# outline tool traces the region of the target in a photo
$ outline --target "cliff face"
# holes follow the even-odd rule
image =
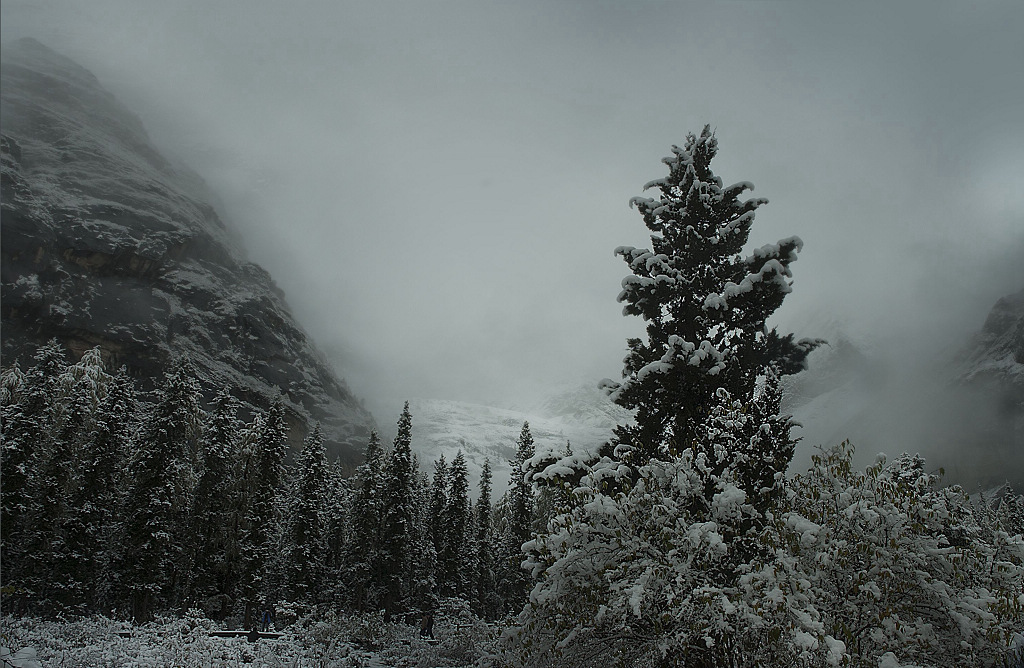
[[[982,329],[970,346],[960,376],[962,382],[995,386],[1005,394],[1007,403],[1024,412],[1024,290],[998,300],[991,310]]]
[[[293,439],[297,445],[315,420],[322,421],[331,450],[348,463],[357,460],[374,422],[290,315],[281,292],[262,268],[246,260],[234,237],[207,201],[199,178],[171,165],[152,147],[141,124],[89,72],[37,42],[24,39],[3,52],[0,97],[0,148],[2,152],[1,218],[3,363],[27,357],[35,347],[55,336],[77,355],[99,344],[113,367],[125,364],[140,379],[152,378],[177,354],[191,357],[206,388],[227,386],[249,405],[264,407],[279,391],[289,409]]]

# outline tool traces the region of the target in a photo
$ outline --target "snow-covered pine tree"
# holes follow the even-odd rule
[[[125,498],[123,534],[123,551],[119,565],[120,583],[130,598],[133,617],[138,620],[150,620],[155,609],[171,604],[177,588],[182,582],[188,566],[184,547],[187,543],[188,517],[195,483],[194,458],[203,418],[200,403],[200,389],[190,362],[183,358],[176,359],[155,395],[155,402],[145,419],[137,436],[128,469],[129,485]]]
[[[29,553],[27,533],[33,526],[26,516],[29,512],[33,469],[40,451],[44,453],[53,448],[52,407],[57,398],[59,378],[66,368],[65,352],[55,339],[37,350],[34,356],[35,364],[23,373],[16,365],[4,372],[3,381],[2,428],[0,432],[2,447],[0,462],[3,478],[0,494],[2,509],[0,516],[0,535],[2,539],[2,578],[8,592],[7,597],[17,608],[26,609],[31,601],[31,593],[25,582]]]
[[[283,402],[277,397],[265,415],[257,415],[245,437],[243,449],[244,513],[240,534],[240,562],[239,597],[243,602],[245,627],[250,628],[254,622],[256,610],[269,594],[267,579],[274,544],[272,540],[280,534],[279,497],[283,492],[288,433]]]
[[[473,607],[474,612],[483,619],[493,619],[497,616],[499,605],[495,568],[496,564],[495,555],[496,547],[492,530],[492,475],[489,460],[485,460],[482,467],[479,485],[479,495],[475,508],[475,522],[476,534],[475,538],[476,554]]]
[[[383,602],[385,584],[383,578],[381,550],[381,527],[384,497],[383,480],[384,453],[376,431],[372,431],[366,450],[364,463],[358,467],[354,477],[351,507],[349,513],[351,527],[349,540],[345,549],[347,567],[346,580],[349,586],[349,605],[357,611],[376,610]]]
[[[81,508],[86,531],[81,551],[87,589],[91,594],[89,603],[101,609],[109,609],[116,604],[112,570],[120,548],[119,541],[123,494],[127,483],[125,470],[135,429],[137,430],[139,410],[134,382],[128,374],[126,367],[122,366],[107,385],[105,397],[98,407],[94,422],[94,430],[86,445],[86,454],[83,458],[82,483],[76,505]]]
[[[747,181],[725,187],[709,166],[719,147],[708,125],[699,136],[689,135],[684,148],[673,146],[673,156],[664,159],[670,174],[644,186],[660,190],[660,198],[635,197],[630,203],[637,207],[651,233],[652,249],[623,246],[616,249],[633,272],[623,280],[618,302],[624,303],[623,314],[641,316],[647,323],[647,341],[629,338],[622,383],[605,382],[617,404],[636,411],[635,424],[617,427],[618,452],[637,465],[652,457],[675,455],[698,444],[709,411],[720,402],[719,390],[725,390],[730,398],[748,406],[758,394],[759,380],[772,370],[781,375],[802,370],[806,356],[820,342],[807,340],[794,343],[792,335],[781,336],[765,324],[791,290],[789,266],[803,245],[799,237],[790,237],[742,255],[757,208],[768,201],[762,198],[739,199],[743,192],[754,187]],[[788,429],[777,436],[788,441]]]
[[[535,515],[535,527],[538,532],[544,532],[550,520],[568,509],[571,491],[578,483],[587,469],[588,456],[575,456],[568,440],[565,449],[560,453],[554,453],[544,456],[535,456],[528,464],[531,471],[531,481],[538,490]]]
[[[430,489],[430,494],[428,526],[433,548],[437,556],[436,565],[435,582],[440,590],[447,590],[447,579],[444,564],[440,558],[445,548],[445,539],[443,515],[447,502],[450,483],[449,468],[443,453],[434,464],[434,473]]]
[[[226,390],[220,390],[213,400],[213,410],[208,416],[200,443],[201,471],[197,486],[192,513],[192,533],[193,565],[189,596],[190,602],[211,611],[216,618],[223,618],[229,611],[229,604],[234,598],[237,578],[239,547],[239,528],[237,500],[237,463],[240,445],[239,441],[240,423],[238,419],[239,402]]]
[[[292,600],[310,603],[317,603],[324,573],[326,547],[324,531],[324,513],[327,488],[327,470],[326,453],[321,425],[317,423],[303,445],[289,502],[283,553],[288,587]]]
[[[42,417],[46,427],[44,436],[36,445],[28,465],[23,535],[21,540],[25,548],[25,560],[22,566],[23,585],[30,591],[36,606],[66,610],[84,602],[85,591],[80,570],[80,550],[84,528],[81,515],[75,503],[81,483],[81,442],[92,426],[95,398],[88,383],[79,384],[73,370],[76,365],[66,365],[60,371],[49,395],[49,403]],[[97,357],[86,360],[86,366],[95,361],[102,362]]]
[[[415,611],[436,610],[438,603],[436,573],[438,572],[437,557],[430,529],[430,504],[431,488],[427,475],[418,471],[418,463],[414,457],[414,488],[413,493],[415,518],[410,543],[410,582],[409,607]]]
[[[350,540],[351,532],[349,510],[352,505],[352,490],[340,462],[336,459],[327,462],[327,482],[324,513],[325,549],[325,562],[324,581],[320,597],[342,606],[348,605],[349,591],[346,582],[346,546]]]
[[[84,607],[93,594],[94,575],[93,562],[100,547],[94,531],[100,527],[93,524],[94,519],[104,520],[90,507],[93,495],[111,491],[96,489],[95,481],[84,478],[93,466],[90,442],[97,429],[97,412],[106,397],[113,377],[106,373],[100,349],[96,347],[85,352],[79,362],[67,366],[59,381],[61,399],[53,405],[57,447],[51,454],[51,461],[40,464],[37,470],[47,486],[64,477],[64,482],[59,491],[51,486],[50,493],[62,499],[43,521],[35,523],[38,529],[52,522],[52,537],[57,540],[50,547],[58,547],[47,560],[49,587],[55,594],[54,601],[65,608]],[[68,475],[49,475],[50,471],[68,470]]]
[[[444,575],[443,585],[440,592],[442,596],[456,596],[472,602],[473,563],[475,559],[473,544],[471,506],[468,489],[468,472],[464,453],[460,449],[451,464],[449,494],[442,513],[443,548],[438,557],[440,570]]]
[[[389,616],[407,606],[412,584],[411,553],[414,525],[419,516],[416,512],[414,494],[415,474],[411,449],[412,418],[407,401],[398,422],[398,432],[384,472],[384,496],[383,500],[381,564],[385,587],[384,604],[385,614]]]
[[[535,446],[528,422],[524,422],[516,446],[516,456],[510,461],[511,471],[505,511],[505,524],[500,553],[501,562],[499,566],[501,576],[499,582],[500,594],[507,611],[517,611],[525,603],[530,584],[529,577],[521,566],[524,557],[522,546],[533,537],[535,502],[532,482],[527,479],[526,466],[535,456]]]
[[[789,417],[779,415],[778,375],[797,371],[818,341],[796,342],[767,329],[765,323],[790,290],[790,267],[802,243],[795,236],[741,256],[760,199],[738,200],[750,183],[725,187],[709,168],[718,144],[709,127],[668,158],[669,176],[648,184],[661,190],[660,199],[634,198],[652,235],[653,249],[617,248],[632,270],[619,296],[626,313],[647,319],[648,340],[629,339],[622,383],[605,383],[618,404],[636,411],[636,423],[616,428],[617,445],[592,462],[558,461],[531,476],[540,483],[578,477],[567,506],[527,548],[536,584],[523,619],[530,661],[589,664],[600,654],[626,665],[691,666],[762,665],[773,652],[785,662],[794,659],[791,646],[815,627],[799,615],[800,593],[776,596],[770,578],[785,565],[774,548],[781,540],[775,520],[783,510],[785,470],[793,453]]]

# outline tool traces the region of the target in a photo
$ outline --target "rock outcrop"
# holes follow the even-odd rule
[[[27,356],[40,344],[55,337],[77,355],[99,345],[112,366],[126,365],[143,383],[160,373],[174,355],[188,355],[207,389],[226,386],[250,406],[265,407],[279,392],[289,409],[294,444],[299,444],[313,421],[322,421],[331,451],[347,463],[356,462],[374,422],[290,314],[282,294],[266,271],[246,259],[234,233],[220,220],[199,177],[169,163],[152,146],[139,119],[123,107],[88,71],[34,40],[22,40],[3,52],[0,121],[2,160],[2,345],[5,365]]]

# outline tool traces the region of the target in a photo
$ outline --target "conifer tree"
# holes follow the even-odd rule
[[[468,491],[468,472],[464,453],[460,450],[452,462],[450,474],[450,491],[442,513],[443,545],[439,560],[444,577],[441,593],[445,596],[458,596],[472,602],[473,562],[475,558],[471,528],[472,517]]]
[[[384,599],[385,614],[389,616],[405,607],[410,592],[412,576],[410,559],[414,526],[417,516],[415,511],[413,491],[415,474],[411,449],[411,431],[412,419],[407,401],[398,422],[398,432],[385,469],[385,476],[382,523],[382,542],[381,561],[385,588]]]
[[[269,595],[267,580],[275,537],[280,534],[278,501],[283,487],[287,446],[287,426],[283,402],[278,397],[264,416],[257,416],[246,438],[243,473],[245,501],[243,506],[245,510],[241,529],[240,570],[239,595],[243,602],[246,627],[252,627],[255,612],[264,597]]]
[[[138,620],[149,620],[156,606],[170,604],[172,596],[186,574],[185,532],[189,526],[188,517],[195,482],[193,460],[201,425],[200,390],[190,362],[180,357],[165,376],[163,384],[156,390],[156,400],[138,433],[129,467],[129,486],[125,499],[124,550],[120,563],[121,582],[130,597],[133,617]]]
[[[346,547],[351,537],[351,529],[349,525],[353,494],[339,460],[329,460],[327,464],[327,478],[324,508],[324,533],[325,564],[321,598],[332,601],[341,606],[348,604],[349,590],[347,586],[346,557]]]
[[[56,480],[63,479],[61,486],[50,490],[59,500],[45,520],[36,524],[37,528],[51,523],[51,533],[59,549],[46,558],[50,587],[57,594],[54,598],[62,607],[83,606],[93,597],[97,573],[97,561],[103,546],[100,529],[112,516],[98,512],[93,506],[94,496],[109,496],[115,482],[113,467],[122,464],[124,452],[106,453],[107,462],[95,462],[91,442],[98,430],[97,417],[100,408],[104,403],[113,379],[106,371],[99,347],[85,352],[79,362],[67,366],[59,381],[60,400],[54,403],[54,428],[58,436],[49,462],[40,462],[39,477],[51,486]],[[105,479],[96,481],[94,468],[98,463]],[[48,471],[59,471],[66,468],[67,474],[50,475]],[[118,499],[108,497],[108,508]]]
[[[305,441],[300,456],[290,502],[284,554],[287,572],[288,587],[294,600],[315,603],[325,568],[326,546],[324,528],[324,514],[327,485],[327,462],[321,426],[318,422]]]
[[[527,480],[526,469],[535,455],[535,446],[528,422],[524,422],[517,444],[516,456],[510,463],[512,469],[507,496],[506,521],[502,543],[501,558],[502,584],[502,597],[509,610],[519,609],[525,602],[529,584],[529,580],[521,565],[524,555],[521,547],[532,538],[534,520],[535,502],[531,481]]]
[[[434,466],[434,473],[429,504],[429,515],[427,519],[431,541],[436,555],[440,557],[444,552],[445,544],[444,521],[444,510],[447,504],[450,479],[448,465],[442,453]],[[436,562],[437,568],[435,575],[437,586],[443,590],[447,587],[447,579],[442,561],[439,557]]]
[[[82,459],[82,482],[75,505],[80,510],[85,531],[80,552],[86,590],[91,592],[91,603],[109,609],[115,602],[112,587],[112,570],[118,555],[118,541],[123,492],[126,482],[125,470],[135,429],[138,425],[138,405],[134,383],[123,365],[109,382],[104,398],[97,408],[93,433],[86,443],[86,450]]]
[[[57,398],[59,378],[66,368],[65,352],[55,339],[38,349],[34,357],[35,364],[23,374],[16,366],[4,373],[2,426],[0,437],[3,443],[0,464],[4,481],[0,489],[2,508],[0,515],[0,534],[2,541],[3,557],[0,561],[4,583],[14,594],[21,608],[29,604],[29,590],[24,582],[27,567],[26,560],[31,558],[28,544],[31,539],[27,534],[35,526],[27,517],[30,511],[33,473],[39,459],[46,457],[46,452],[52,451],[54,435],[52,407]]]
[[[430,496],[431,488],[426,474],[416,473],[414,478],[415,482],[413,494],[415,520],[412,531],[410,555],[410,586],[409,601],[410,607],[417,611],[427,611],[436,609],[438,602],[438,586],[436,576],[438,569],[438,556],[433,543],[430,527]],[[414,458],[414,472],[418,469]]]
[[[355,473],[350,514],[351,529],[350,538],[345,551],[348,568],[347,578],[351,594],[349,603],[357,611],[376,609],[383,601],[384,585],[381,552],[381,525],[383,514],[383,451],[376,431],[372,431],[368,442],[364,460]]]
[[[23,537],[26,558],[22,567],[25,587],[31,592],[36,603],[66,609],[79,602],[84,593],[77,569],[76,548],[83,527],[73,509],[73,499],[80,484],[80,469],[76,451],[78,436],[87,429],[90,416],[85,396],[62,386],[61,391],[53,397],[46,420],[49,424],[49,437],[38,444],[29,463],[30,471],[27,487],[27,502],[23,520],[25,525]]]
[[[491,506],[492,476],[489,460],[485,460],[481,472],[479,487],[479,495],[475,509],[475,521],[476,569],[474,581],[475,592],[473,608],[477,615],[485,619],[492,619],[496,617],[499,606],[495,573],[495,543],[493,539]]]
[[[633,198],[652,234],[652,249],[618,248],[633,273],[625,278],[618,298],[626,315],[641,315],[647,322],[647,340],[629,339],[622,383],[605,383],[617,403],[635,411],[635,423],[616,428],[616,446],[594,461],[580,463],[570,456],[530,476],[544,484],[559,479],[567,469],[575,483],[567,506],[528,547],[528,564],[537,579],[522,632],[537,640],[533,656],[572,661],[599,646],[624,665],[761,665],[772,651],[789,664],[795,663],[788,652],[814,615],[788,608],[803,595],[785,598],[794,587],[773,584],[784,564],[779,530],[789,494],[784,473],[792,455],[789,417],[779,414],[779,376],[798,371],[818,341],[796,341],[767,328],[765,322],[790,290],[790,269],[802,242],[794,236],[742,255],[757,208],[767,200],[738,198],[753,186],[743,182],[726,188],[709,167],[718,143],[707,126],[665,161],[670,175],[647,185],[661,190],[659,199]],[[777,615],[770,623],[760,615]]]
[[[215,604],[214,615],[220,618],[227,614],[230,602],[233,598],[237,575],[239,547],[236,467],[240,444],[239,439],[238,401],[225,389],[216,395],[200,444],[202,471],[198,481],[192,516],[192,532],[194,553],[190,597],[193,602]]]
[[[647,341],[630,338],[621,383],[605,383],[617,403],[636,412],[635,424],[617,427],[618,453],[639,465],[651,457],[674,456],[698,443],[710,411],[726,397],[748,406],[758,395],[758,379],[769,373],[786,374],[802,370],[807,354],[821,342],[805,340],[794,343],[792,335],[781,336],[764,324],[790,290],[790,265],[803,245],[799,237],[790,237],[742,255],[757,208],[768,201],[762,198],[739,199],[743,192],[754,187],[746,181],[725,187],[709,166],[719,146],[708,125],[699,136],[689,135],[683,148],[673,147],[673,156],[664,159],[670,174],[645,186],[660,190],[659,198],[635,197],[633,201],[651,232],[652,249],[624,247],[616,249],[633,272],[623,280],[618,300],[624,304],[623,314],[642,316],[647,323]],[[788,448],[788,428],[777,434],[777,447]]]

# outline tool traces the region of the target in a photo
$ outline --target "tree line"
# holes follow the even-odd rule
[[[538,514],[534,490],[522,472],[535,455],[529,424],[522,426],[508,492],[493,500],[490,464],[485,462],[477,490],[470,490],[465,454],[436,461],[430,475],[421,471],[412,447],[412,418],[407,403],[398,422],[398,436],[388,449],[374,431],[367,442],[364,462],[349,478],[327,455],[320,426],[315,425],[296,457],[289,452],[285,407],[280,399],[243,421],[240,402],[223,390],[206,405],[190,362],[178,358],[152,391],[141,392],[124,368],[110,374],[97,347],[73,363],[56,340],[40,348],[25,371],[17,364],[3,371],[0,392],[2,419],[2,568],[4,609],[36,614],[103,612],[146,621],[156,613],[199,608],[215,619],[233,618],[250,627],[264,608],[283,603],[301,606],[327,605],[350,611],[384,611],[386,616],[435,610],[442,598],[462,598],[481,618],[494,619],[522,610],[530,583],[522,567],[521,547],[545,521]]]

